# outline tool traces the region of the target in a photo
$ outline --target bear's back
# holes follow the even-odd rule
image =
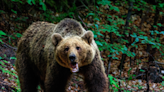
[[[34,46],[33,45],[40,41],[43,43],[43,41],[51,40],[51,35],[54,33],[58,33],[62,35],[62,37],[72,36],[76,35],[81,36],[85,33],[85,30],[78,21],[71,19],[67,18],[63,20],[58,23],[57,25],[55,24],[50,23],[46,22],[40,22],[42,21],[35,22],[31,25],[28,28],[24,33],[22,37],[19,42],[20,44],[23,40],[24,42],[25,40],[26,44]],[[18,45],[19,47],[19,44]]]
[[[54,30],[54,33],[58,33],[62,35],[62,37],[73,36],[77,36],[75,35],[80,36],[82,36],[85,32],[85,30],[79,22],[75,20],[67,18],[65,18],[65,19],[59,22],[56,26]]]

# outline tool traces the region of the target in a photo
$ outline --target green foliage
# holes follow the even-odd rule
[[[118,80],[111,75],[109,74],[108,76],[110,84],[110,85],[114,85],[116,87],[110,86],[109,86],[114,92],[118,92],[118,89],[120,89],[119,85]]]
[[[124,25],[125,23],[126,22],[117,16],[112,17],[111,15],[107,15],[108,19],[106,20],[108,21],[112,24],[108,25],[110,24],[100,25],[94,24],[93,28],[96,30],[93,31],[95,39],[99,36],[102,37],[104,36],[100,33],[102,32],[106,32],[111,33],[114,35],[118,36],[119,38],[120,39],[116,39],[120,42],[120,44],[116,43],[111,44],[110,42],[110,44],[105,41],[105,39],[100,38],[99,40],[98,38],[96,42],[99,47],[100,51],[106,50],[110,51],[111,54],[112,52],[112,55],[108,55],[108,57],[112,57],[114,59],[118,59],[118,58],[114,56],[119,55],[120,52],[124,54],[125,54],[130,57],[134,57],[135,55],[135,53],[128,50],[128,46],[127,48],[123,43],[129,43],[128,40],[124,39],[121,38],[125,36],[121,34],[119,30],[120,30],[118,26],[119,25]],[[115,6],[112,6],[111,1],[106,0],[102,0],[98,2],[98,4],[103,5],[109,5],[109,9],[112,10],[116,10],[114,11],[119,12],[119,8]],[[101,17],[95,16],[98,14],[96,14],[92,11],[85,17],[92,16],[94,17],[94,20],[98,20],[99,22],[100,18]],[[101,12],[97,12],[101,14],[103,13]],[[127,31],[125,34],[129,34]],[[97,8],[99,7],[97,6],[96,6]]]
[[[35,0],[27,0],[27,3],[30,5],[34,4],[35,5],[36,4]],[[41,0],[41,2],[42,2],[42,1]]]
[[[109,5],[110,9],[109,7],[110,10],[114,10],[118,12],[119,12],[119,8],[114,6],[112,6],[111,1],[107,0],[103,0],[96,2],[101,5]]]
[[[129,57],[133,57],[137,55],[133,52],[129,51],[129,48],[136,47],[134,48],[138,48],[139,45],[147,44],[151,44],[152,48],[157,48],[161,53],[162,56],[164,54],[162,49],[163,45],[160,41],[158,37],[154,37],[158,34],[161,35],[163,35],[164,33],[163,31],[154,30],[150,30],[152,37],[150,37],[143,32],[144,31],[138,30],[137,32],[133,32],[133,34],[129,34],[129,31],[125,30],[121,30],[118,26],[119,25],[125,25],[125,21],[120,18],[121,17],[116,16],[106,15],[108,17],[107,20],[108,22],[109,20],[110,26],[109,24],[99,25],[95,23],[93,27],[94,29],[94,37],[96,40],[96,42],[99,47],[100,51],[106,50],[110,51],[111,54],[107,56],[114,58],[112,59],[119,59],[114,55],[119,55],[120,53],[120,52],[127,55]],[[134,6],[133,8],[137,10],[138,11],[143,10],[148,10],[150,6],[147,6],[147,2],[143,0],[139,0],[135,1],[133,0]],[[119,8],[111,4],[111,1],[107,0],[100,0],[96,3],[103,6],[108,5],[110,10],[115,10],[113,11],[119,12]],[[113,43],[107,43],[105,39],[112,39],[111,38],[105,38],[102,32],[106,33],[104,32],[112,33],[112,35],[114,35],[118,37],[117,39],[114,39]],[[91,16],[93,16],[95,21],[99,21],[100,19],[101,18],[97,15],[100,14],[104,14],[100,11],[90,11],[86,17]],[[129,41],[124,37],[129,35],[135,39],[129,46],[125,45],[125,43],[129,43]],[[157,25],[154,25],[154,29],[155,28],[164,26],[161,23],[157,23]],[[117,3],[115,4],[122,4],[118,1],[116,1]],[[159,7],[163,7],[163,3],[159,5],[161,6]],[[126,32],[125,33],[125,35],[122,34],[122,31]],[[100,8],[98,6],[94,6],[98,9]],[[129,3],[125,0],[124,0],[125,2],[123,3]],[[130,28],[126,28],[130,30],[132,29]],[[97,39],[98,37],[103,37],[98,39]],[[155,7],[154,9],[156,9]],[[135,25],[134,27],[136,27]],[[117,40],[117,44],[116,42]]]
[[[2,72],[3,74],[6,74],[12,77],[9,77],[9,79],[15,81],[17,83],[17,85],[15,88],[17,90],[17,92],[20,92],[20,84],[18,79],[18,77],[16,72],[15,69],[11,68],[10,70],[7,68],[6,67],[7,67],[6,64],[8,64],[10,61],[3,60],[3,57],[0,57],[0,70],[2,70]],[[10,59],[16,59],[16,57],[10,57]],[[4,55],[5,58],[5,55]],[[2,66],[4,66],[2,67]],[[13,77],[13,76],[15,76]],[[14,78],[14,77],[16,77]]]
[[[22,35],[23,34],[17,33],[13,33],[17,36],[16,37],[20,38]]]
[[[160,41],[159,38],[150,37],[143,35],[139,34],[138,36],[137,33],[134,33],[130,35],[132,38],[135,38],[135,40],[131,45],[131,47],[136,47],[137,49],[139,45],[144,44],[151,44],[152,46],[152,48],[156,48],[160,50],[162,50],[161,46],[162,48],[163,46]],[[151,35],[154,35],[159,34],[163,35],[164,31],[158,32],[160,31],[154,30],[155,31],[150,30]]]
[[[0,37],[3,37],[1,36],[6,35],[6,33],[1,30],[0,31]]]
[[[132,80],[136,75],[134,74],[130,74],[130,72],[132,69],[131,67],[128,71],[128,76],[129,76],[128,80]]]
[[[23,0],[11,0],[12,2],[16,2],[21,4],[25,4],[26,3],[30,5],[38,5],[38,4],[42,6],[42,8],[39,7],[40,9],[46,11],[46,6],[44,2],[42,1],[44,0],[25,0],[27,1]],[[18,11],[10,10],[15,13]]]
[[[145,72],[145,70],[141,69],[140,70],[141,72]]]
[[[17,2],[18,2],[22,4],[23,3],[22,0],[12,0],[10,1]]]
[[[11,10],[13,13],[17,14],[17,11],[16,11],[12,9]]]
[[[3,43],[2,38],[7,35],[6,33],[1,30],[0,31],[0,41],[2,44],[2,41]]]
[[[42,1],[44,0],[39,0],[39,4],[41,5],[43,10],[45,11],[46,10],[46,6],[44,2]]]
[[[147,11],[148,5],[147,7],[147,2],[143,0],[136,0],[134,3],[134,7],[133,8],[139,11],[144,10],[146,9]]]
[[[164,85],[164,81],[163,80],[161,84],[162,84],[163,87]]]
[[[6,36],[12,38],[12,39],[16,39],[17,36],[19,38],[23,35],[19,33],[14,33],[14,35],[9,35],[4,32],[1,30],[0,31],[0,42],[3,43],[3,38],[4,40]],[[10,39],[9,38],[9,43],[11,43]]]

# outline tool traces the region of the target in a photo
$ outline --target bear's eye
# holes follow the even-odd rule
[[[76,47],[77,50],[80,50],[80,47]]]
[[[69,47],[67,47],[63,50],[66,51],[70,50],[69,49]]]

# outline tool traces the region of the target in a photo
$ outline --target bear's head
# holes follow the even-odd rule
[[[72,36],[63,38],[60,34],[56,33],[55,32],[52,36],[52,42],[55,47],[55,59],[59,64],[60,65],[64,67],[68,68],[73,72],[78,72],[79,68],[83,66],[87,65],[91,63],[95,55],[95,51],[92,45],[93,37],[93,33],[90,31],[86,31],[84,35],[80,37],[81,36]]]

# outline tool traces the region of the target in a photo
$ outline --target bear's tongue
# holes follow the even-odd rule
[[[78,72],[79,70],[77,62],[76,64],[70,64],[71,69],[72,67],[72,72]]]

